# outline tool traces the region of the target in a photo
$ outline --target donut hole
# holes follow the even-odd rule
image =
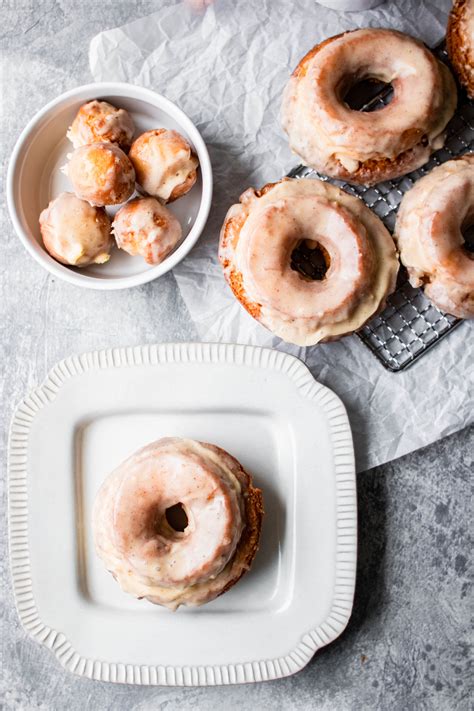
[[[173,531],[181,533],[184,532],[187,527],[189,522],[187,514],[185,508],[181,502],[178,502],[165,510],[165,517],[168,524]]]
[[[330,256],[326,249],[315,240],[304,239],[299,241],[291,254],[291,268],[299,273],[302,278],[309,281],[320,281],[324,279],[330,266]]]
[[[352,110],[356,111],[369,112],[380,110],[390,103],[393,98],[394,92],[392,84],[383,81],[374,77],[365,77],[346,84],[342,92],[342,99],[347,106]],[[380,100],[376,100],[378,96]]]
[[[464,242],[463,247],[469,254],[474,255],[474,222],[469,221],[467,224],[461,227],[461,231]]]

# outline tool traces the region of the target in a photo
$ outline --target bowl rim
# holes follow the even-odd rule
[[[150,282],[174,268],[190,251],[200,237],[207,221],[211,206],[213,187],[212,167],[207,147],[197,127],[182,109],[161,94],[147,88],[123,82],[95,82],[76,87],[61,94],[49,102],[32,117],[20,134],[15,144],[9,160],[6,182],[6,198],[11,221],[20,240],[31,256],[44,268],[56,277],[77,286],[100,290],[115,290],[129,288]],[[23,227],[18,211],[15,186],[19,159],[23,150],[27,147],[38,125],[49,112],[69,99],[89,100],[114,95],[141,100],[162,109],[170,115],[188,135],[198,155],[202,179],[201,199],[196,219],[189,233],[176,250],[161,263],[140,273],[128,276],[103,279],[77,272],[53,259],[41,245],[33,245],[31,238]]]

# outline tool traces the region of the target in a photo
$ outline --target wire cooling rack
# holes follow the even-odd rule
[[[406,271],[402,266],[395,292],[388,297],[386,308],[356,334],[389,371],[398,372],[410,365],[462,322],[457,318],[443,313],[426,298],[422,290],[409,285]],[[397,210],[403,196],[413,185],[415,181],[441,163],[474,149],[474,104],[468,100],[465,94],[461,92],[457,112],[448,126],[445,146],[434,154],[428,163],[421,168],[401,178],[384,182],[372,187],[356,186],[340,181],[330,179],[305,166],[298,166],[287,175],[293,178],[319,178],[337,185],[350,194],[361,198],[382,220],[387,228],[392,232],[395,224]],[[375,110],[386,104],[391,94],[391,89],[375,89],[377,93],[368,100],[366,96],[358,102],[356,97],[352,97],[350,106],[368,111]],[[446,60],[446,51],[441,46],[436,53],[441,60]]]

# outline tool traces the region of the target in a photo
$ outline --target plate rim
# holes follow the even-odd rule
[[[78,675],[97,680],[140,685],[193,686],[224,685],[277,679],[294,674],[305,667],[317,650],[335,640],[347,626],[352,610],[356,576],[357,550],[357,502],[354,451],[348,415],[340,398],[328,388],[315,380],[307,366],[296,357],[281,351],[249,345],[187,342],[143,345],[96,350],[70,356],[58,362],[49,372],[42,384],[31,391],[16,407],[11,421],[8,448],[8,521],[9,555],[15,603],[20,622],[28,635],[51,650],[64,668]],[[34,597],[30,565],[28,535],[27,447],[30,427],[38,412],[53,401],[65,381],[92,369],[105,369],[188,362],[225,363],[239,367],[251,366],[279,371],[289,377],[302,396],[318,403],[327,419],[333,449],[336,501],[336,523],[335,578],[331,607],[324,622],[303,634],[298,644],[284,656],[273,659],[253,660],[230,664],[191,666],[137,665],[93,659],[80,655],[62,632],[52,629],[40,618]]]

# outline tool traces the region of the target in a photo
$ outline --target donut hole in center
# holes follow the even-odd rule
[[[351,110],[365,112],[373,112],[382,109],[392,101],[394,92],[392,84],[383,81],[375,77],[358,78],[353,81],[348,81],[342,92],[342,100]]]
[[[184,532],[187,527],[189,523],[185,508],[181,502],[178,502],[165,510],[165,517],[168,524],[172,530],[179,533]]]
[[[290,258],[291,268],[298,273],[304,280],[311,281],[320,281],[324,279],[330,266],[330,255],[322,245],[315,240],[304,239],[299,241],[293,250]]]

